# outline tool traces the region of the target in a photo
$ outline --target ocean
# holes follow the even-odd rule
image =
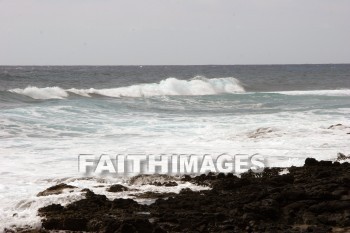
[[[40,218],[35,214],[38,208],[51,203],[68,203],[81,198],[81,193],[77,192],[37,198],[37,193],[59,182],[69,183],[79,187],[94,187],[107,182],[115,182],[114,177],[84,177],[78,171],[78,158],[80,154],[106,155],[127,154],[206,154],[217,155],[225,153],[232,154],[259,154],[265,157],[267,165],[285,167],[303,165],[305,158],[310,157],[327,160],[335,160],[338,152],[350,154],[350,64],[330,64],[326,65],[289,65],[201,66],[37,66],[0,66],[0,226],[11,226],[40,225]]]

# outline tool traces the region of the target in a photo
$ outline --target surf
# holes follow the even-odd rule
[[[77,88],[64,89],[60,87],[46,87],[42,88],[31,86],[21,89],[17,88],[8,90],[11,92],[27,96],[36,99],[63,99],[68,97],[73,94],[85,97],[92,97],[92,95],[98,95],[110,97],[141,97],[164,96],[178,96],[182,95],[187,96],[213,95],[229,93],[244,93],[245,89],[244,88],[238,79],[232,77],[222,78],[215,78],[209,79],[198,76],[188,80],[183,80],[175,78],[169,78],[162,80],[158,83],[139,84],[123,87],[100,89],[91,88],[87,89],[75,89]]]

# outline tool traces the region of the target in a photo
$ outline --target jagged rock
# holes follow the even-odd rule
[[[109,200],[103,195],[97,195],[86,189],[86,199],[79,200],[64,207],[60,205],[52,205],[39,209],[39,215],[43,217],[42,224],[46,230],[73,230],[103,232],[245,232],[329,232],[332,228],[339,232],[350,232],[350,164],[346,162],[341,163],[337,162],[319,161],[308,157],[303,167],[292,167],[288,169],[289,174],[279,175],[282,169],[276,168],[267,169],[259,175],[249,172],[242,174],[241,178],[233,175],[222,175],[210,174],[193,177],[182,177],[183,181],[212,186],[211,190],[195,192],[187,188],[181,190],[179,194],[172,194],[144,193],[157,199],[152,205],[141,205],[130,199],[121,199]]]
[[[346,155],[342,153],[338,153],[337,156],[337,161],[342,161],[343,160],[350,159],[350,155],[348,156],[346,156]]]

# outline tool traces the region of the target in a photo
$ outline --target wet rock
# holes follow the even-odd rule
[[[184,175],[181,180],[184,181],[191,181],[192,180],[191,176],[187,175]]]
[[[63,193],[63,190],[68,189],[72,189],[77,187],[69,185],[68,185],[64,183],[60,183],[60,184],[50,187],[47,189],[43,191],[38,193],[37,195],[38,197],[41,196],[55,195]]]
[[[332,125],[328,127],[328,129],[337,130],[345,130],[350,128],[350,127],[342,124],[334,124],[336,125]]]
[[[305,166],[317,166],[318,165],[318,161],[316,159],[312,158],[307,158],[305,161]]]
[[[266,135],[271,133],[275,131],[275,129],[268,127],[264,128],[259,128],[252,132],[248,133],[248,138],[261,138],[266,136]]]
[[[127,191],[130,189],[122,185],[118,184],[115,184],[113,185],[108,188],[107,189],[108,192],[120,192]]]
[[[7,228],[3,229],[3,232],[6,233],[49,233],[49,232],[43,229],[34,229],[29,226],[27,227],[16,227],[12,229]]]
[[[344,126],[341,124],[334,124],[336,125],[332,125],[328,127],[328,129],[332,129]]]
[[[232,175],[205,174],[194,177],[184,177],[180,180],[209,186],[213,189],[195,192],[188,188],[182,189],[179,194],[171,193],[158,193],[154,192],[135,194],[137,198],[158,198],[152,205],[141,205],[130,199],[121,199],[109,200],[103,195],[98,195],[86,189],[86,198],[70,204],[64,207],[60,205],[52,205],[39,209],[39,213],[42,217],[43,227],[49,230],[73,230],[101,232],[244,232],[328,232],[332,230],[336,232],[349,232],[350,226],[350,164],[346,162],[341,163],[337,162],[318,161],[312,158],[307,158],[303,167],[292,167],[288,169],[289,174],[279,175],[281,168],[270,168],[259,174],[248,172],[239,177]],[[167,178],[169,180],[157,181],[162,184],[173,181]],[[148,176],[146,184],[151,184]]]
[[[158,186],[162,186],[169,187],[178,186],[177,182],[173,181],[168,181],[163,183],[159,182],[154,182],[150,184],[152,185]]]
[[[350,159],[350,155],[348,156],[346,156],[346,155],[342,153],[338,153],[337,156],[337,161],[340,161]]]
[[[128,219],[123,221],[120,227],[117,231],[119,233],[152,233],[153,231],[153,225],[146,219]]]
[[[184,194],[193,193],[193,191],[189,188],[184,188],[180,190],[180,194]]]
[[[51,205],[44,207],[40,208],[39,211],[41,213],[45,213],[50,212],[59,211],[63,210],[63,206],[59,204],[51,204]]]
[[[143,175],[138,175],[134,177],[131,178],[129,182],[131,186],[132,185],[145,185],[154,183],[158,183],[158,182],[162,184],[168,182],[172,182],[178,180],[178,178],[171,176],[162,174],[152,175],[147,175],[141,174]]]
[[[164,183],[164,186],[167,187],[172,187],[177,186],[179,185],[175,182],[172,181]]]
[[[320,161],[319,164],[319,166],[332,166],[332,161]]]
[[[226,177],[224,173],[220,173],[215,177],[218,179],[224,179]]]
[[[146,192],[142,193],[133,194],[130,196],[134,196],[138,198],[145,199],[151,199],[166,198],[171,197],[176,195],[176,193],[171,192],[167,193],[151,192]]]
[[[120,199],[115,199],[112,201],[112,205],[111,208],[113,209],[118,208],[123,209],[135,207],[138,207],[138,203],[135,201],[131,199],[127,199],[119,198]]]

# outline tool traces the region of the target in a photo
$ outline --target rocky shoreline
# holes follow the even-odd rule
[[[144,193],[143,198],[153,198],[157,199],[152,205],[142,205],[131,199],[119,199],[109,200],[106,196],[96,194],[89,190],[85,189],[85,199],[74,202],[64,207],[58,204],[53,204],[39,209],[38,213],[42,218],[42,228],[39,232],[46,232],[54,230],[94,232],[121,232],[126,233],[139,232],[152,233],[175,232],[350,232],[350,164],[346,162],[317,161],[311,158],[307,158],[303,167],[291,167],[283,170],[285,174],[280,175],[282,168],[266,168],[263,173],[256,174],[252,172],[247,172],[238,177],[231,174],[213,174],[201,175],[196,177],[184,176],[181,180],[210,187],[212,189],[195,192],[189,189],[182,189],[180,193]],[[117,192],[123,192],[128,189],[120,185],[114,185],[108,189]],[[175,182],[167,182],[163,185],[176,185]],[[67,185],[58,185],[58,188],[67,188]],[[55,188],[50,188],[50,191],[56,193]],[[162,185],[160,182],[153,185]],[[40,195],[48,193],[43,191]]]

